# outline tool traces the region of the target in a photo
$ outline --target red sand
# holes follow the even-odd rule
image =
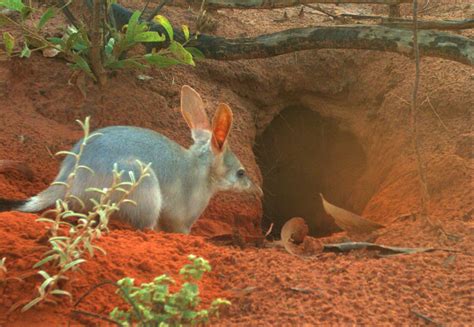
[[[268,248],[220,246],[211,243],[202,236],[228,233],[234,228],[244,235],[259,233],[260,205],[249,198],[242,203],[239,196],[218,197],[199,221],[191,236],[135,231],[122,224],[113,224],[111,233],[101,238],[97,243],[108,252],[89,259],[65,286],[76,299],[101,280],[117,280],[126,276],[135,277],[138,283],[148,281],[163,273],[175,275],[190,253],[202,256],[211,262],[213,269],[200,284],[205,304],[215,297],[227,297],[233,304],[215,324],[227,325],[423,325],[427,323],[413,312],[426,315],[436,322],[454,326],[474,324],[474,261],[472,255],[474,236],[472,180],[472,126],[469,120],[474,101],[471,68],[439,60],[427,59],[425,63],[422,94],[428,94],[450,131],[445,133],[425,103],[422,122],[423,154],[429,159],[428,175],[433,195],[432,214],[448,232],[459,237],[452,240],[427,227],[421,219],[404,218],[390,225],[376,241],[381,244],[404,246],[427,246],[451,248],[464,253],[438,252],[381,258],[368,251],[358,251],[348,254],[319,253],[312,257],[295,257],[278,248]],[[271,99],[277,94],[287,92],[289,97],[299,95],[293,91],[302,86],[311,94],[324,94],[335,97],[333,104],[320,110],[336,110],[337,114],[353,122],[352,127],[376,149],[371,157],[373,173],[356,185],[354,203],[360,204],[369,191],[371,199],[363,211],[365,216],[386,224],[400,214],[418,211],[418,181],[408,140],[407,107],[402,100],[409,97],[411,83],[400,83],[406,75],[412,75],[412,62],[394,55],[366,54],[355,52],[316,52],[330,64],[317,63],[328,71],[314,69],[314,76],[307,77],[300,71],[293,71],[288,62],[313,65],[312,52],[303,52],[298,58],[290,56],[243,63],[203,63],[195,70],[185,67],[148,72],[155,79],[147,84],[137,80],[133,71],[120,72],[105,90],[100,91],[93,85],[87,85],[87,99],[83,98],[77,87],[66,84],[72,72],[60,61],[33,56],[32,60],[16,60],[0,63],[0,85],[4,86],[0,100],[0,159],[26,160],[36,174],[33,182],[17,173],[0,174],[0,197],[25,198],[38,192],[49,184],[57,172],[58,162],[48,154],[70,147],[81,134],[73,120],[91,114],[94,127],[115,124],[131,124],[158,130],[183,144],[189,143],[186,128],[177,111],[179,86],[185,83],[196,84],[208,104],[226,96],[236,112],[236,124],[231,142],[253,176],[260,176],[250,149],[255,133],[254,112],[262,112],[264,106],[251,103],[259,92],[259,101],[268,101],[271,111],[278,107]],[[57,304],[43,304],[25,313],[6,313],[11,306],[32,299],[41,280],[32,267],[47,249],[38,239],[43,235],[45,225],[35,222],[36,214],[0,213],[0,258],[5,257],[10,279],[0,283],[0,325],[16,326],[81,324],[94,325],[92,320],[71,316],[72,305],[67,301]],[[241,14],[237,11],[215,15],[222,22],[222,34],[237,35],[241,29],[250,34],[308,24],[318,20],[316,16],[306,15],[304,19],[295,21],[297,10],[292,8],[289,21],[275,27],[273,20],[280,17],[282,11]],[[110,286],[97,289],[79,307],[104,316],[121,302]],[[367,115],[378,92],[383,92],[377,128],[388,133],[370,130],[354,116]],[[337,97],[341,85],[355,76],[358,82],[346,96],[352,98],[354,112],[340,110],[346,104]],[[345,75],[337,64],[350,59],[359,75]],[[312,242],[319,244],[341,240],[342,234]],[[164,14],[181,18],[187,14],[173,9]],[[388,169],[385,162],[396,160],[397,165]],[[280,86],[279,75],[290,76]],[[379,73],[385,69],[387,77],[381,79]]]

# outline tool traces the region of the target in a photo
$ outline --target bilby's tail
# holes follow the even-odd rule
[[[25,204],[28,200],[19,200],[1,199],[0,197],[0,212],[5,211],[11,211],[15,210]]]
[[[47,208],[53,205],[57,199],[63,198],[64,194],[64,188],[60,185],[53,185],[48,188],[37,195],[25,200],[18,200],[0,199],[0,212],[5,211],[37,212]]]

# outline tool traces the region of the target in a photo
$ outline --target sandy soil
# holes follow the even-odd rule
[[[64,287],[77,298],[103,279],[115,280],[131,275],[141,283],[163,273],[175,275],[190,253],[202,256],[211,262],[213,269],[201,282],[204,304],[216,297],[227,297],[233,304],[214,325],[238,325],[424,325],[428,323],[417,314],[425,315],[437,323],[456,326],[474,325],[474,261],[472,255],[474,236],[472,177],[473,159],[472,109],[474,105],[474,71],[471,67],[432,58],[423,59],[420,116],[420,135],[423,156],[426,160],[431,199],[430,214],[452,237],[448,237],[429,227],[419,216],[419,186],[411,143],[408,112],[413,78],[413,63],[402,56],[362,51],[307,51],[276,58],[229,63],[204,61],[195,68],[183,67],[145,72],[154,79],[147,81],[137,79],[138,71],[121,71],[111,77],[109,85],[101,91],[91,83],[79,84],[86,94],[82,94],[64,61],[33,55],[31,59],[0,62],[0,159],[26,160],[36,174],[32,182],[17,172],[0,173],[0,197],[20,199],[33,195],[46,187],[56,175],[59,161],[50,154],[68,148],[82,135],[74,121],[91,114],[93,127],[122,124],[135,125],[157,130],[184,145],[191,142],[178,110],[180,85],[190,84],[202,94],[211,114],[223,98],[232,105],[236,120],[230,143],[254,178],[263,181],[252,150],[256,138],[283,108],[296,104],[311,108],[324,116],[336,118],[357,137],[367,155],[367,169],[355,184],[346,186],[352,190],[347,204],[366,217],[387,225],[377,238],[377,244],[450,248],[457,252],[436,251],[428,253],[381,258],[369,251],[357,251],[347,254],[321,253],[321,244],[346,239],[345,234],[310,240],[314,246],[311,256],[293,256],[280,247],[258,247],[253,244],[227,245],[210,241],[208,237],[236,232],[245,240],[261,233],[262,205],[251,197],[239,195],[221,195],[215,198],[189,236],[134,230],[120,223],[113,223],[111,233],[97,241],[108,253],[88,260]],[[32,298],[41,279],[32,267],[47,249],[40,240],[46,226],[35,221],[38,215],[13,212],[0,213],[0,258],[5,257],[9,280],[0,283],[0,326],[44,326],[72,324],[96,325],[99,321],[71,315],[72,303],[43,304],[25,313],[7,311],[14,305]],[[252,35],[311,24],[336,24],[325,17],[307,10],[303,17],[298,16],[299,8],[287,9],[289,20],[278,23],[284,11],[218,11],[212,15],[217,23],[216,34],[228,36]],[[112,288],[105,287],[97,290],[80,305],[81,309],[105,315],[120,303]],[[163,13],[177,23],[189,23],[194,16],[184,9],[166,8]],[[465,17],[465,4],[455,2],[450,17]],[[431,14],[445,18],[446,1]],[[371,7],[341,6],[347,10],[371,11]],[[141,8],[142,1],[128,1],[130,7]]]

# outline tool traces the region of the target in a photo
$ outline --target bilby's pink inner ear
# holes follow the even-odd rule
[[[232,111],[228,105],[223,103],[220,103],[216,112],[213,119],[212,128],[212,146],[214,151],[218,152],[222,152],[224,148],[225,143],[229,133],[232,125],[233,115]]]
[[[204,108],[204,104],[200,96],[194,89],[187,85],[184,85],[181,90],[181,110],[183,118],[184,118],[191,130],[210,130],[209,120]]]

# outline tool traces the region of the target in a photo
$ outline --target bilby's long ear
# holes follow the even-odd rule
[[[224,103],[220,103],[216,112],[213,119],[212,128],[212,140],[211,144],[214,152],[218,153],[222,152],[232,125],[233,117],[232,111],[228,105]]]
[[[208,117],[204,108],[204,104],[201,97],[194,89],[187,85],[184,85],[181,90],[181,112],[183,117],[191,130],[193,139],[197,141],[205,139],[209,139],[210,135],[210,125]]]

